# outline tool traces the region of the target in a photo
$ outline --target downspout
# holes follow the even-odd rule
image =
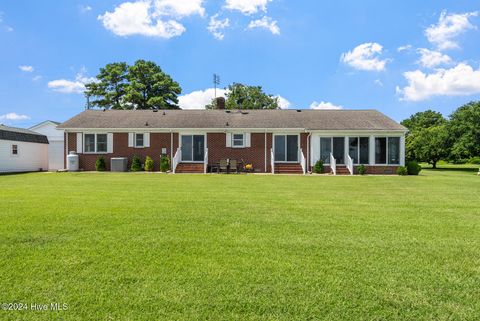
[[[264,139],[264,163],[265,173],[267,173],[267,131],[265,128]]]
[[[171,154],[170,160],[171,170],[173,170],[173,132],[174,131],[170,130],[171,138],[170,154]]]
[[[67,163],[68,147],[68,131],[65,130],[64,132],[65,134],[65,149],[64,153],[65,151],[64,160],[64,169],[68,168],[67,167]]]
[[[310,141],[312,133],[310,131],[307,137],[307,160],[306,164],[307,166],[307,170],[305,171],[309,172],[311,171],[310,168]]]

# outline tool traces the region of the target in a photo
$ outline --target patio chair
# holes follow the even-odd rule
[[[228,161],[225,159],[221,159],[219,163],[219,165],[217,169],[218,169],[218,173],[221,173],[223,170],[226,174],[228,171]]]
[[[237,160],[235,159],[230,159],[230,171],[233,172],[238,173],[238,167]]]

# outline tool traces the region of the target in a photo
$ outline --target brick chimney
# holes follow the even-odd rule
[[[217,97],[216,100],[216,109],[220,110],[224,110],[225,108],[225,98],[223,97]]]

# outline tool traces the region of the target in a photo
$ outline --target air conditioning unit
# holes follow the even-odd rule
[[[120,157],[116,158],[111,158],[111,171],[114,172],[127,172],[128,168],[128,158],[124,157]]]

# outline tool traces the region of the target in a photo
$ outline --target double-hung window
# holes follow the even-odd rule
[[[135,147],[139,148],[143,148],[144,146],[144,134],[142,133],[136,133],[135,136]]]
[[[240,148],[245,147],[245,136],[242,132],[241,134],[232,134],[232,147]]]
[[[389,164],[396,165],[400,164],[400,137],[375,137],[375,164]]]
[[[84,137],[84,149],[85,153],[107,153],[107,134],[85,134]]]

